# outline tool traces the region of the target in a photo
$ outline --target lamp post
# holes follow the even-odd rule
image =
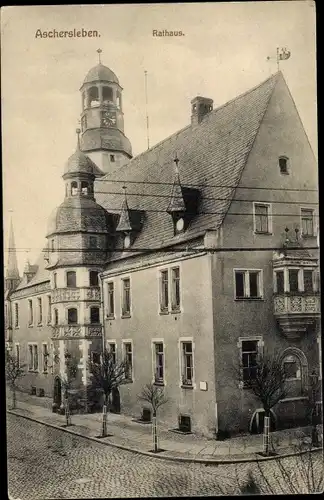
[[[311,418],[312,422],[312,432],[311,436],[312,442],[312,446],[316,446],[317,447],[319,446],[319,442],[316,424],[317,424],[316,420],[316,392],[319,378],[318,375],[315,370],[314,370],[310,376],[312,392],[312,414]]]

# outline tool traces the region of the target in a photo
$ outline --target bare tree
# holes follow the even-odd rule
[[[63,392],[64,401],[63,405],[66,421],[66,427],[72,424],[71,420],[70,401],[70,391],[73,385],[74,380],[75,380],[77,375],[78,363],[76,358],[70,354],[70,352],[66,350],[64,354],[65,362],[65,373],[60,375]]]
[[[164,388],[155,385],[151,383],[152,384],[146,384],[142,391],[137,398],[150,404],[152,408],[152,422],[153,448],[154,452],[158,452],[158,437],[157,414],[157,410],[168,401],[164,394]]]
[[[250,391],[261,403],[265,413],[263,436],[263,453],[268,456],[270,452],[270,414],[271,410],[279,401],[287,396],[286,380],[287,378],[281,358],[277,353],[270,356],[264,354],[259,356],[254,365],[248,368],[241,366],[239,371],[240,375],[240,381],[243,381],[243,387]]]
[[[102,415],[102,431],[101,436],[103,437],[107,436],[107,407],[112,391],[117,388],[126,381],[129,371],[129,367],[126,361],[116,362],[114,355],[105,348],[100,358],[100,362],[94,362],[92,359],[89,363],[89,368],[92,375],[92,381],[95,387],[103,393],[104,399]]]
[[[264,462],[259,459],[254,466],[254,471],[249,470],[249,483],[253,485],[260,494],[311,494],[323,492],[323,474],[324,468],[322,451],[318,450],[314,451],[309,436],[301,436],[295,448],[295,455],[290,457],[284,457],[276,456],[273,460]],[[239,488],[242,494],[247,493],[246,484],[242,484]]]
[[[25,375],[25,371],[26,365],[20,365],[19,361],[16,356],[15,356],[8,351],[6,351],[5,365],[5,369],[6,379],[12,393],[12,409],[16,409],[16,399],[17,381]]]

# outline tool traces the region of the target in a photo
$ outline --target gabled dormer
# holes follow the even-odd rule
[[[124,193],[124,197],[119,218],[118,223],[116,227],[116,233],[123,235],[123,248],[126,249],[130,248],[139,232],[141,231],[143,225],[144,217],[144,211],[136,209],[130,209],[128,204],[126,192],[126,186],[123,186]]]
[[[172,187],[170,199],[167,209],[167,212],[172,218],[174,229],[174,235],[184,233],[187,229],[192,219],[197,215],[200,196],[200,191],[194,188],[181,185],[178,163],[179,165],[179,160],[176,155],[174,160],[176,167],[174,181]]]

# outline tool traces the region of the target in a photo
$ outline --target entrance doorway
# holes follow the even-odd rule
[[[111,396],[111,400],[110,411],[113,413],[115,413],[119,414],[120,412],[120,394],[118,388],[114,388],[112,391]]]
[[[54,384],[54,389],[53,402],[57,407],[58,408],[60,407],[62,399],[62,389],[60,377],[55,377]]]
[[[263,433],[264,425],[264,421],[265,413],[264,409],[259,409],[254,412],[254,413],[251,419],[249,429],[250,433],[255,434],[259,434]],[[271,409],[270,412],[270,430],[271,432],[275,430],[276,428],[276,418],[274,413]]]

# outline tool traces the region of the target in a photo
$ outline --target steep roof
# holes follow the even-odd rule
[[[31,279],[28,283],[25,274],[22,279],[22,280],[18,286],[15,290],[19,290],[28,287],[41,283],[45,282],[50,280],[50,274],[49,272],[45,267],[46,264],[44,258],[45,249],[39,256],[36,262],[32,267],[35,268],[36,272],[32,279]]]
[[[207,114],[199,125],[190,125],[170,136],[152,148],[134,158],[124,166],[100,179],[96,183],[96,199],[107,211],[120,213],[123,199],[121,186],[125,183],[127,187],[129,208],[146,210],[145,219],[143,228],[134,242],[132,248],[137,249],[151,249],[187,241],[203,234],[208,229],[217,229],[221,225],[232,199],[256,136],[280,72],[276,73],[259,85]],[[191,222],[186,232],[180,235],[174,236],[172,219],[167,211],[172,189],[174,174],[174,160],[176,153],[179,159],[179,171],[182,186],[200,188],[202,201],[199,209],[199,213]],[[114,252],[113,259],[124,257],[120,252]],[[119,194],[104,194],[112,192]]]

